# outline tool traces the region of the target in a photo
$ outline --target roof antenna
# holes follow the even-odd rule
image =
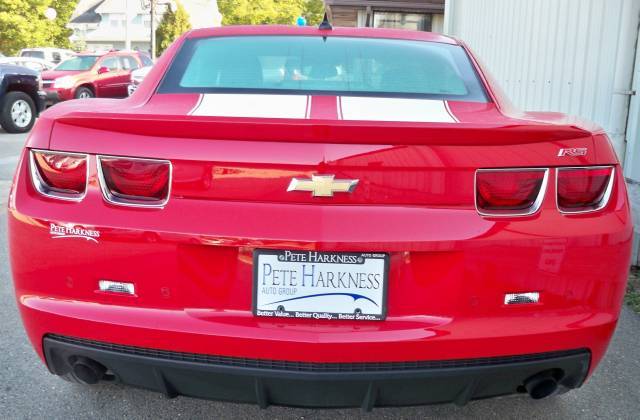
[[[330,22],[329,21],[327,13],[325,12],[323,20],[320,24],[318,28],[320,30],[332,30],[333,28]]]

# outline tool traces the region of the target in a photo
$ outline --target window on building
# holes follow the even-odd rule
[[[371,26],[369,27],[413,30],[424,31],[432,31],[432,25],[433,15],[429,14],[409,13],[381,11],[373,11],[369,18],[369,22],[367,22],[368,15],[366,10],[359,10],[357,18],[357,26],[362,27]]]
[[[357,15],[357,27],[366,27],[371,25],[367,22],[367,20],[368,14],[366,10],[358,10]]]
[[[373,19],[373,26],[377,28],[386,28],[401,29],[425,31],[431,31],[431,22],[432,18],[431,14],[396,13],[394,12],[374,12]]]
[[[125,14],[115,13],[111,13],[113,14],[109,14],[108,20],[110,23],[111,27],[117,27],[124,26],[125,22],[126,16]]]

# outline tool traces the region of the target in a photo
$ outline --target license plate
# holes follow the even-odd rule
[[[269,250],[254,250],[254,286],[253,307],[255,316],[340,320],[383,320],[386,315],[386,294],[389,260],[388,254],[380,253],[369,253]]]

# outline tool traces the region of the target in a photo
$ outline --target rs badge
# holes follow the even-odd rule
[[[568,156],[571,157],[585,156],[587,153],[587,148],[563,148],[561,149],[560,149],[557,156],[560,157]]]

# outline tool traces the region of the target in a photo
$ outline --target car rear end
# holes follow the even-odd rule
[[[50,111],[32,133],[19,165],[9,203],[10,252],[18,302],[30,340],[53,373],[85,381],[112,380],[165,393],[254,403],[321,407],[408,405],[469,400],[523,391],[538,399],[552,392],[579,387],[602,359],[618,319],[630,254],[631,224],[624,182],[617,159],[604,134],[550,115],[508,117],[467,51],[448,38],[404,39],[396,32],[294,29],[229,29],[193,32],[174,45],[128,102],[100,101],[100,113],[72,106]],[[423,92],[415,80],[433,80]],[[345,59],[346,51],[357,51],[357,60]],[[223,65],[210,58],[227,56]]]

